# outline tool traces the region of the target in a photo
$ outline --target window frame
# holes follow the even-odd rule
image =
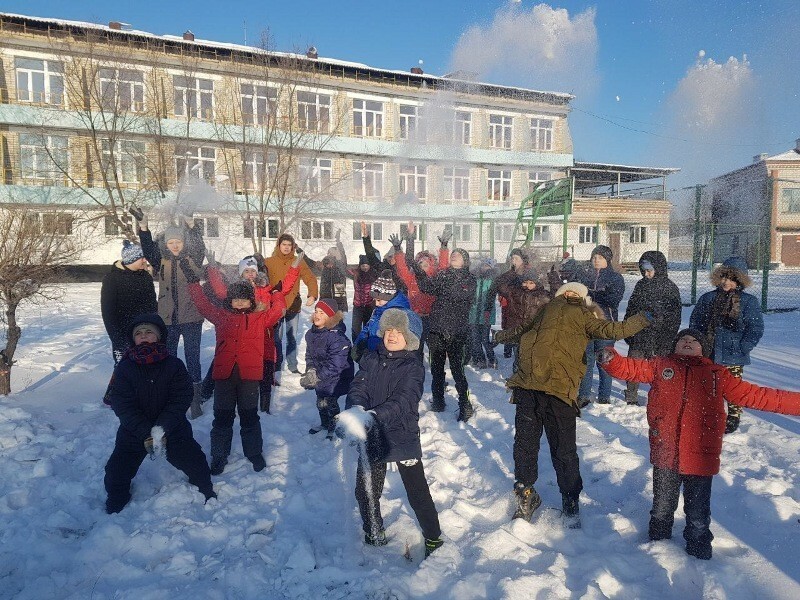
[[[780,197],[779,208],[781,214],[800,214],[800,187],[782,187],[780,191]]]
[[[598,227],[595,225],[579,225],[579,243],[588,243],[597,244],[597,242],[599,235]]]
[[[297,105],[298,126],[305,131],[326,134],[330,132],[330,122],[331,108],[333,104],[333,95],[320,92],[303,90],[298,90],[294,93]],[[316,126],[312,127],[309,126],[312,121],[309,117],[312,111],[318,117],[313,120]],[[306,100],[301,100],[301,95],[313,96],[313,102]],[[327,104],[323,104],[320,100],[322,97],[327,98]],[[325,114],[325,119],[321,118],[323,111]]]
[[[136,113],[143,112],[145,108],[144,79],[144,73],[135,69],[123,68],[103,67],[98,70],[98,78],[101,109],[105,111],[127,111]],[[125,106],[122,101],[121,90],[124,86],[128,88],[130,104]],[[110,105],[106,103],[107,90],[113,85],[112,101]],[[123,78],[123,75],[132,75],[136,75],[140,78],[137,82],[136,78]],[[110,71],[112,76],[107,76]]]
[[[62,171],[68,172],[70,155],[69,150],[69,137],[59,135],[24,133],[19,134],[18,141],[20,152],[20,178],[29,181],[64,181],[68,176]],[[62,151],[64,164],[62,169],[54,157]],[[33,163],[31,170],[26,170],[25,160],[28,153]],[[53,144],[54,140],[64,141],[64,148],[56,148]],[[35,139],[44,143],[33,144],[22,140],[26,138]],[[49,167],[47,171],[40,170],[40,162]],[[25,148],[31,148],[30,152],[26,152]]]
[[[114,150],[116,174],[119,181],[125,184],[143,184],[147,182],[146,159],[146,143],[143,141],[129,140],[115,140],[114,144],[115,148]],[[111,141],[107,139],[101,139],[101,169],[109,176],[107,171],[110,167],[111,145]],[[126,179],[128,169],[132,164],[137,175],[135,179]],[[141,145],[141,152],[129,152],[126,148],[133,144]]]
[[[470,187],[470,168],[449,167],[445,167],[443,171],[443,176],[445,197],[445,201],[456,203],[459,202],[471,202]]]
[[[383,122],[384,124],[386,106],[384,101],[371,99],[357,98],[352,98],[352,135],[358,137],[382,138],[384,133]],[[370,108],[371,104],[380,105],[379,109],[374,107]],[[356,124],[356,116],[359,115],[360,124]],[[355,105],[358,103],[362,103],[360,108]],[[369,119],[372,119],[372,124],[368,124]]]
[[[385,164],[379,162],[357,161],[352,162],[354,196],[359,199],[364,199],[383,198],[385,185]],[[372,190],[372,194],[366,193]]]
[[[333,221],[329,220],[317,220],[305,219],[300,221],[300,239],[305,240],[322,240],[329,241],[334,239],[333,226]]]
[[[513,172],[509,169],[489,169],[487,172],[487,189],[486,200],[494,202],[508,202],[512,194],[512,188]],[[499,199],[497,196],[497,189],[499,185]],[[503,193],[507,188],[507,193]],[[503,176],[507,173],[507,177]],[[493,175],[494,172],[498,175]]]
[[[636,244],[644,244],[648,243],[648,230],[649,228],[645,225],[631,225],[629,228],[629,243]]]
[[[333,175],[333,160],[329,158],[313,157],[300,157],[298,164],[298,176],[299,186],[303,193],[312,194],[322,194],[332,185]],[[310,170],[310,175],[304,172]]]
[[[217,148],[212,146],[196,145],[189,145],[182,147],[176,147],[174,156],[175,162],[177,179],[180,181],[182,176],[192,175],[194,167],[193,162],[195,161],[200,164],[199,174],[196,176],[203,179],[212,184],[215,180],[217,153],[216,155]],[[214,155],[213,158],[202,155],[204,151],[213,151]],[[212,171],[209,176],[205,171],[206,165],[210,163]],[[196,154],[189,156],[191,149],[197,149]],[[186,161],[181,170],[180,166],[181,161]]]
[[[555,124],[555,119],[549,118],[532,117],[530,121],[531,147],[531,151],[552,151],[553,147]],[[543,125],[547,123],[550,125]]]
[[[420,200],[425,200],[427,196],[427,166],[423,165],[401,165],[399,169],[399,190],[401,195],[405,195],[413,193],[416,198]],[[409,190],[409,182],[412,186]]]
[[[452,139],[455,144],[466,146],[470,146],[472,138],[471,134],[472,124],[472,112],[460,110],[454,110],[453,133]],[[462,119],[458,117],[466,115],[467,119]]]
[[[62,107],[66,106],[66,94],[64,84],[64,66],[62,61],[40,58],[36,58],[21,56],[15,56],[14,61],[16,92],[18,102]],[[38,93],[33,87],[35,79],[34,73],[40,73],[42,81],[42,91]],[[42,65],[40,69],[32,66],[19,66],[24,62],[40,62]],[[60,91],[54,93],[53,84],[55,79],[60,79]],[[20,75],[24,74],[26,79],[26,85],[21,85]],[[20,97],[23,89],[27,92],[27,98]],[[58,96],[58,101],[53,101],[54,96]],[[39,98],[35,98],[37,93],[39,94]]]
[[[215,114],[214,89],[214,79],[201,77],[175,74],[172,78],[173,92],[173,113],[176,117],[191,118],[207,121],[213,121]],[[205,82],[210,83],[210,90],[202,87]],[[210,106],[204,106],[204,100],[209,100]],[[181,102],[177,102],[179,93],[181,97]],[[179,84],[180,79],[183,83]]]
[[[263,84],[244,82],[239,83],[239,101],[243,125],[251,125],[268,126],[277,124],[279,106],[278,98],[279,94],[276,87]],[[252,88],[249,92],[245,92],[245,87]]]
[[[489,113],[489,139],[490,147],[495,149],[510,150],[513,146],[513,117],[509,115],[495,114]]]
[[[368,236],[375,241],[383,241],[383,222],[366,222]],[[362,241],[361,230],[361,221],[353,221],[353,241]]]

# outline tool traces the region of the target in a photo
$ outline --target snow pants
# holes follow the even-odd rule
[[[211,459],[226,459],[231,451],[235,414],[238,409],[240,423],[240,433],[244,455],[249,459],[262,455],[263,449],[263,440],[258,412],[259,396],[259,380],[244,380],[240,377],[238,365],[234,365],[230,378],[215,381],[214,400],[214,418],[210,435],[211,439]]]
[[[411,507],[414,512],[425,538],[433,540],[440,538],[441,532],[437,511],[432,499],[421,459],[413,459],[413,461],[396,462]],[[384,529],[379,501],[382,494],[387,471],[387,463],[375,462],[365,466],[360,457],[357,471],[355,493],[361,516],[364,533],[373,535]]]
[[[674,514],[677,509],[680,491],[683,486],[684,508],[686,523],[683,534],[688,550],[705,549],[710,556],[711,543],[713,536],[709,529],[711,520],[710,503],[712,476],[682,475],[672,470],[653,467],[653,506],[649,526],[649,537],[654,540],[671,538]]]
[[[468,399],[468,385],[464,370],[465,356],[468,339],[466,335],[454,335],[448,336],[435,332],[431,332],[428,339],[432,378],[431,389],[433,400],[444,400],[445,368],[445,361],[449,362],[450,369],[454,380],[457,393],[460,400]]]
[[[331,432],[334,430],[336,422],[335,418],[340,412],[340,408],[337,397],[317,395],[316,403],[320,417],[320,421],[322,426],[326,431]]]
[[[264,375],[262,379],[259,383],[259,408],[261,412],[270,413],[271,405],[272,388],[274,382],[275,362],[264,360]]]
[[[579,469],[579,460],[576,444],[576,424],[577,412],[575,407],[552,395],[539,391],[515,388],[513,394],[516,407],[515,426],[516,430],[513,450],[516,482],[532,486],[538,478],[538,457],[541,436],[544,430],[550,449],[551,458],[556,474],[558,484],[561,494],[577,500],[582,488],[582,480]]]
[[[121,427],[117,431],[114,449],[105,467],[104,485],[108,496],[107,508],[117,508],[108,512],[118,512],[130,499],[130,485],[147,453],[141,439]],[[186,421],[168,436],[166,446],[166,458],[169,463],[186,474],[191,484],[196,486],[208,499],[213,492],[209,467],[204,454],[198,443],[194,440],[190,423]]]
[[[491,325],[486,322],[481,324],[470,324],[471,334],[470,359],[474,366],[478,367],[483,365],[492,366],[496,361],[495,353],[490,341],[490,337]]]

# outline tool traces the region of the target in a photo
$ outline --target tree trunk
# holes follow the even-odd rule
[[[0,395],[7,395],[11,393],[11,368],[13,365],[13,358],[17,345],[22,333],[16,322],[16,310],[18,305],[15,303],[9,305],[6,310],[7,330],[6,347],[0,351]]]

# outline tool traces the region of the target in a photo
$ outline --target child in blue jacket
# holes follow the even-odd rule
[[[375,306],[370,319],[354,341],[352,354],[354,361],[360,361],[362,355],[368,350],[375,351],[381,342],[378,332],[380,319],[384,311],[393,308],[405,310],[411,310],[410,301],[403,291],[398,290],[394,281],[392,271],[385,269],[372,285],[370,295],[374,300]]]
[[[316,305],[312,317],[312,326],[306,333],[306,372],[300,379],[300,384],[307,389],[314,389],[317,397],[317,406],[320,417],[320,425],[309,429],[310,435],[326,429],[328,439],[332,439],[335,423],[335,418],[340,412],[338,398],[347,393],[354,376],[354,364],[350,355],[351,343],[347,335],[342,313],[335,299],[321,299]]]

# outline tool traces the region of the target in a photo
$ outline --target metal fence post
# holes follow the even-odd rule
[[[691,304],[695,304],[697,297],[697,272],[700,259],[700,220],[701,210],[702,188],[699,184],[695,188],[694,226],[693,247],[692,272],[691,277],[691,295],[690,300]]]
[[[765,218],[766,222],[765,241],[762,246],[764,252],[762,269],[762,283],[761,306],[762,312],[766,311],[768,307],[769,267],[771,256],[772,235],[771,234],[772,223],[774,172],[766,179],[767,187],[765,198]]]
[[[484,215],[483,211],[479,211],[479,231],[478,254],[482,256],[483,246],[483,233],[484,219]]]

